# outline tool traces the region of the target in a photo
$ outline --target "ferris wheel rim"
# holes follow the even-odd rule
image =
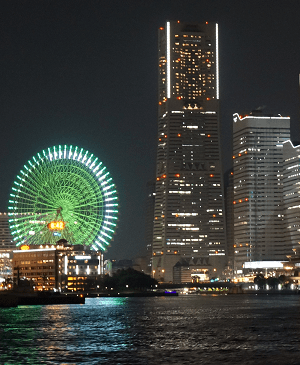
[[[24,237],[18,236],[20,229],[18,229],[18,224],[12,224],[18,222],[18,215],[26,214],[26,203],[22,204],[17,202],[22,190],[22,196],[24,201],[28,199],[28,205],[33,204],[29,202],[28,195],[24,191],[29,188],[24,186],[32,177],[39,178],[41,176],[34,176],[34,172],[39,173],[48,165],[62,169],[58,162],[63,163],[65,169],[64,173],[68,173],[70,168],[77,168],[81,175],[82,181],[87,181],[87,185],[92,184],[95,191],[98,189],[101,194],[100,201],[98,196],[94,194],[93,198],[102,209],[101,225],[96,233],[92,233],[94,239],[90,245],[95,250],[101,249],[105,251],[109,245],[116,228],[117,217],[118,213],[118,201],[117,192],[115,186],[109,172],[100,160],[87,150],[71,145],[58,145],[43,150],[31,158],[22,168],[14,181],[10,197],[8,211],[10,226],[14,240],[18,246],[25,242]],[[37,196],[33,197],[38,200]],[[33,214],[37,214],[36,210]]]

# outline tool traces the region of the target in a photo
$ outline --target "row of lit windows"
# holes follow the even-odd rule
[[[181,36],[184,38],[188,38],[188,37],[197,39],[201,39],[203,37],[200,35],[196,35],[192,34],[188,35],[185,34],[181,35],[175,34],[175,38],[179,38]]]
[[[34,264],[32,265],[36,264],[47,263],[52,263],[55,261],[53,260],[39,260],[35,261],[21,261],[21,264]]]
[[[71,269],[76,269],[76,266],[69,265],[68,268]],[[80,264],[79,268],[82,269],[86,269],[86,267],[85,266],[81,266]],[[94,269],[97,269],[98,267],[99,266],[95,266],[94,265]],[[93,266],[90,265],[89,268],[92,269],[93,267]]]

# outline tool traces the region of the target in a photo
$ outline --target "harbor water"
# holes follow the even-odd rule
[[[257,364],[300,364],[300,296],[296,295],[210,295],[189,295],[176,297],[140,298],[88,298],[85,305],[20,306],[16,308],[0,308],[0,364],[113,364]]]

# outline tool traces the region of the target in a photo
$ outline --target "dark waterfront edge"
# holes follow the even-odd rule
[[[11,292],[5,292],[0,294],[0,307],[15,307],[19,305],[44,305],[67,304],[85,304],[85,294],[66,294],[46,292],[37,293],[29,294],[23,294]]]

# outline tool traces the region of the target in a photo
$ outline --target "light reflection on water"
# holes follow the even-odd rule
[[[207,295],[166,298],[88,298],[85,305],[29,306],[21,306],[17,308],[0,309],[0,364],[137,364],[265,364],[299,364],[300,352],[300,302],[298,296],[257,296],[251,295],[211,296]]]

